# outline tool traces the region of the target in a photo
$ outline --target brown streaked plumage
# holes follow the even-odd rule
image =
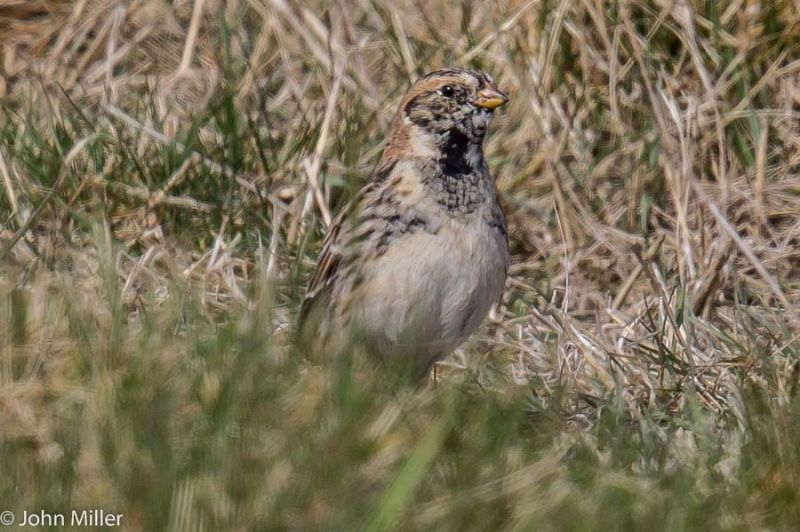
[[[418,80],[406,93],[394,118],[389,140],[368,184],[336,218],[328,231],[299,316],[299,331],[313,351],[343,356],[354,340],[387,362],[401,362],[420,375],[458,346],[480,325],[492,304],[500,299],[507,272],[509,257],[506,225],[481,147],[494,110],[508,99],[486,74],[465,70],[447,69],[429,73]]]

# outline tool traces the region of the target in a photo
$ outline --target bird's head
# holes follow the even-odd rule
[[[483,140],[495,109],[508,101],[508,96],[499,90],[493,79],[485,73],[466,70],[447,69],[432,72],[418,79],[408,91],[401,104],[400,117],[407,126],[420,129],[432,135],[444,137],[452,133],[464,135],[471,142],[479,143]]]
[[[425,74],[411,86],[405,95],[396,114],[388,144],[375,171],[380,176],[397,161],[410,159],[436,161],[444,174],[465,174],[483,169],[485,165],[482,150],[482,144],[495,109],[510,100],[497,86],[494,80],[486,74],[468,70],[444,69]]]

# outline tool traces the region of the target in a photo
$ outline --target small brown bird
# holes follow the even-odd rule
[[[509,100],[488,74],[465,70],[447,69],[434,71],[420,78],[406,93],[395,116],[387,146],[368,183],[331,224],[300,312],[300,334],[309,341],[311,349],[341,356],[355,341],[388,363],[401,363],[418,375],[424,375],[436,361],[453,351],[481,324],[493,304],[501,298],[510,259],[506,223],[483,153],[483,142],[495,109]]]

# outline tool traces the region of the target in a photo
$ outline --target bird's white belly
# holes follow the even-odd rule
[[[362,329],[384,355],[390,357],[397,353],[406,353],[422,357],[440,357],[451,351],[467,338],[482,322],[492,305],[499,300],[504,286],[508,261],[508,251],[504,236],[484,223],[463,224],[456,220],[445,220],[435,236],[422,230],[402,235],[371,268],[366,269],[359,315]]]

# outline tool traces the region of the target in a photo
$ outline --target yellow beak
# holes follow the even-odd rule
[[[487,87],[478,92],[477,96],[473,102],[477,106],[489,109],[494,109],[508,102],[509,98],[506,94],[495,88]]]

